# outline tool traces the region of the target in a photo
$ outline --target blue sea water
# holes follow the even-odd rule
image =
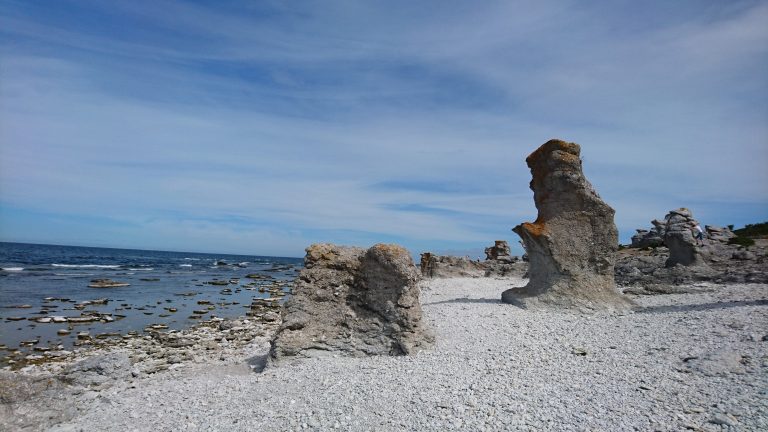
[[[30,244],[0,242],[0,346],[5,345],[6,353],[16,349],[29,350],[33,347],[20,347],[23,341],[38,340],[36,346],[72,346],[77,332],[89,330],[90,334],[140,332],[149,324],[165,324],[171,329],[180,329],[192,326],[200,320],[188,318],[203,307],[197,301],[209,302],[216,307],[203,317],[215,316],[225,318],[243,316],[253,298],[270,296],[257,290],[259,285],[280,285],[286,292],[302,265],[302,259],[295,258],[155,251]],[[60,323],[37,323],[35,318],[55,316],[75,317],[94,312],[117,318],[110,322],[92,322],[84,324]],[[91,280],[104,278],[131,284],[125,287],[109,288],[90,288]],[[92,304],[82,309],[75,308],[75,304],[105,298],[107,304]],[[232,280],[226,287],[206,283],[215,280]],[[262,274],[265,279],[246,279],[246,274]],[[66,337],[56,334],[59,329],[69,329],[72,333]],[[174,313],[168,312],[169,306],[179,310]],[[0,358],[6,356],[0,349]]]

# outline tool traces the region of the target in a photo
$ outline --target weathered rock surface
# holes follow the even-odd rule
[[[294,294],[286,303],[282,324],[272,342],[271,361],[277,362],[296,357],[319,357],[336,354],[355,356],[378,355],[405,355],[430,346],[434,339],[432,333],[423,325],[418,286],[419,275],[407,250],[397,245],[378,244],[366,250],[329,244],[315,244],[306,249],[305,266],[295,283]]]
[[[58,423],[70,420],[78,414],[71,396],[66,390],[66,385],[49,374],[38,376],[28,376],[6,371],[0,371],[0,431],[30,431],[47,430],[52,426]]]
[[[533,175],[530,186],[534,193],[534,201],[539,213],[536,222],[520,224],[513,229],[523,240],[529,259],[529,283],[524,287],[507,290],[502,295],[502,301],[525,307],[548,305],[584,310],[601,309],[624,309],[631,306],[631,302],[616,291],[614,279],[615,252],[618,246],[618,233],[614,220],[614,210],[602,200],[583,174],[579,145],[558,140],[550,140],[525,159]]]
[[[132,364],[127,353],[119,352],[114,352],[107,354],[99,355],[79,361],[63,371],[60,378],[67,383],[74,385],[79,385],[84,387],[104,385],[110,381],[115,380],[125,379],[130,377]]]

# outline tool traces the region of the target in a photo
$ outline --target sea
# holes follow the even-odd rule
[[[301,258],[121,249],[0,242],[0,363],[16,354],[51,349],[68,349],[83,342],[77,338],[77,333],[88,332],[91,338],[120,337],[130,332],[142,334],[150,325],[170,330],[187,328],[214,317],[229,318],[244,316],[253,299],[270,297],[268,289],[281,291],[283,300],[289,296],[293,280],[304,264]],[[89,287],[100,278],[128,285],[108,288]],[[77,317],[100,318],[77,323]],[[62,317],[71,320],[62,323]]]

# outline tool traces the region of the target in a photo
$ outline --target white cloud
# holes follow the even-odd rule
[[[768,201],[767,57],[766,4],[716,9],[683,19],[668,19],[624,31],[613,30],[628,18],[616,10],[590,10],[577,3],[500,2],[464,7],[346,3],[281,3],[269,19],[257,11],[213,9],[175,1],[162,3],[90,5],[128,20],[138,33],[110,35],[53,24],[23,11],[1,22],[12,39],[25,40],[25,49],[4,43],[0,88],[0,189],[4,205],[37,211],[100,216],[146,224],[146,229],[186,247],[194,238],[209,245],[214,231],[219,251],[229,243],[240,248],[255,242],[280,251],[309,240],[318,232],[336,233],[346,230],[404,239],[419,245],[482,245],[500,236],[512,239],[509,228],[535,216],[524,157],[548,138],[557,137],[581,143],[588,177],[617,210],[617,221],[623,231],[642,226],[670,208],[699,202],[708,215],[724,203],[752,206],[746,217],[759,218]],[[464,185],[452,192],[371,187],[394,181]],[[246,222],[215,225],[230,216]]]

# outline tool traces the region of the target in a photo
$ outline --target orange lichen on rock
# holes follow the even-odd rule
[[[551,139],[529,155],[526,159],[526,163],[533,169],[532,165],[536,163],[537,161],[546,159],[548,154],[558,151],[576,156],[577,160],[580,153],[580,148],[578,144],[572,143],[557,139]]]
[[[541,236],[545,231],[546,227],[544,223],[538,221],[533,223],[525,222],[521,224],[523,230],[527,231],[531,235],[535,237]]]

